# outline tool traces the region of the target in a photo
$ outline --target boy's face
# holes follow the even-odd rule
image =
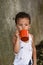
[[[19,31],[25,29],[25,30],[29,30],[30,28],[29,19],[27,18],[19,18],[17,21],[17,28]]]

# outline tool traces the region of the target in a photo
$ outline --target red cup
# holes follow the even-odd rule
[[[20,37],[22,41],[27,41],[29,38],[29,34],[27,30],[21,30],[20,33]]]

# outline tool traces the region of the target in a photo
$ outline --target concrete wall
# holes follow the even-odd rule
[[[15,30],[15,23],[13,19],[15,17],[16,13],[18,13],[20,11],[24,11],[30,14],[31,16],[31,22],[32,20],[31,27],[32,27],[30,31],[34,36],[35,38],[35,43],[36,45],[39,44],[40,41],[43,40],[43,0],[0,0],[0,65],[12,65],[12,64],[14,57],[13,50],[13,46],[11,40],[13,33]]]

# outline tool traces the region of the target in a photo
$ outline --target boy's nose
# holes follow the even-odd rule
[[[25,26],[22,26],[22,29],[25,29]]]

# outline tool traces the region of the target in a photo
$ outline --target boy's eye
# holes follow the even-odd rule
[[[23,24],[18,24],[20,25],[18,26],[23,26]],[[26,26],[28,26],[28,24],[24,24]]]
[[[22,24],[19,24],[19,26],[22,26]]]

